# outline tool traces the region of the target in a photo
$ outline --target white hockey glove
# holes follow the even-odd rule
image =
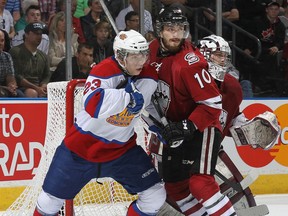
[[[259,147],[265,150],[272,148],[276,143],[280,135],[281,131],[280,127],[277,120],[276,115],[271,112],[267,111],[262,114],[260,114],[249,121],[247,123],[240,126],[234,126],[230,128],[230,132],[237,146],[246,145],[251,145],[254,149]]]

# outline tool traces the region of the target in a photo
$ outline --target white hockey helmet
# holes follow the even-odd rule
[[[208,62],[209,66],[209,71],[214,79],[221,81],[225,80],[224,79],[225,74],[227,71],[227,66],[230,62],[231,50],[229,45],[227,41],[225,41],[222,37],[214,35],[210,35],[210,36],[205,37],[200,41],[199,46],[200,51]],[[225,55],[225,61],[223,65],[221,65],[211,59],[211,54],[217,52],[221,53]]]
[[[117,35],[114,40],[113,47],[114,53],[117,60],[125,60],[125,59],[129,53],[136,54],[140,53],[146,55],[149,53],[149,45],[146,39],[138,32],[134,30],[131,30],[127,31],[120,31]]]

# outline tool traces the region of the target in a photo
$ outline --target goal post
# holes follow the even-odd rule
[[[72,125],[74,121],[74,117],[83,107],[82,97],[83,93],[85,80],[76,80],[48,83],[48,97],[47,123],[44,148],[43,149],[41,158],[35,175],[23,192],[3,214],[6,216],[29,216],[33,215],[39,193],[41,192],[44,179],[48,170],[56,148],[60,145],[67,131]],[[65,206],[58,215],[73,216],[71,215],[80,216],[86,215],[101,216],[114,216],[125,215],[129,204],[137,198],[137,195],[132,196],[117,182],[110,178],[102,178],[98,179],[92,179],[79,193],[74,200],[69,200],[65,201]],[[139,122],[135,129],[137,133],[137,143],[145,148],[145,143],[147,139],[147,135],[144,130],[143,123]]]

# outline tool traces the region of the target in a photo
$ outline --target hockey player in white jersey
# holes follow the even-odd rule
[[[76,115],[74,124],[57,149],[43,185],[43,189],[38,198],[34,216],[56,215],[66,199],[73,199],[82,188],[93,178],[111,177],[122,185],[131,194],[138,194],[139,198],[129,205],[127,216],[137,216],[156,215],[166,198],[166,193],[160,178],[149,157],[141,147],[136,145],[136,135],[134,131],[134,126],[140,115],[142,109],[150,103],[151,97],[157,86],[157,74],[154,68],[146,64],[149,51],[148,43],[142,35],[134,30],[122,31],[116,36],[113,47],[115,55],[104,60],[93,68],[85,84],[84,91],[84,109]]]

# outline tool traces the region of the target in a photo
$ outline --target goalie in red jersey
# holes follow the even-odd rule
[[[158,133],[158,137],[167,145],[163,148],[162,163],[162,173],[167,193],[178,205],[182,212],[186,215],[210,215],[217,216],[224,215],[228,216],[236,214],[234,209],[229,199],[220,192],[219,186],[215,180],[214,176],[216,163],[222,140],[221,126],[219,120],[222,107],[221,96],[217,86],[208,70],[208,64],[203,55],[186,39],[189,33],[189,25],[179,5],[173,5],[161,11],[156,21],[156,26],[157,40],[152,41],[150,45],[150,64],[156,67],[159,79],[157,89],[154,95],[154,106],[159,114],[158,118],[163,120],[164,128],[157,131],[154,126],[154,132]],[[151,110],[150,114],[157,118]]]

